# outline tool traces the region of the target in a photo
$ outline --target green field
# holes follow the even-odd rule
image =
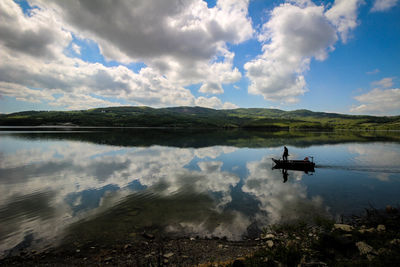
[[[135,107],[127,106],[125,107],[115,107],[70,111],[27,111],[0,115],[0,126],[50,126],[55,125],[78,126],[136,127],[173,127],[196,128],[258,128],[275,130],[308,129],[324,130],[347,129],[380,130],[400,130],[400,116],[384,116],[348,115],[332,113],[314,112],[307,110],[286,111],[275,109],[251,108],[242,108],[227,110],[219,110],[197,107],[181,107],[165,108]]]

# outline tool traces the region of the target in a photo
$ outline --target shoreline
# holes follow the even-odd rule
[[[1,266],[44,265],[71,266],[93,265],[152,266],[278,266],[396,266],[400,260],[400,210],[389,206],[384,210],[368,209],[363,216],[353,216],[346,218],[344,222],[339,223],[323,218],[316,218],[312,225],[301,221],[288,224],[271,225],[258,237],[241,241],[232,241],[222,238],[201,239],[197,237],[165,238],[149,233],[144,232],[139,236],[132,236],[131,241],[109,245],[99,244],[94,241],[81,244],[76,242],[49,249],[42,252],[32,251],[22,251],[19,255],[6,257],[0,260]]]

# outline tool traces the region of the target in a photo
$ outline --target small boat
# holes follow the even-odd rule
[[[295,170],[303,171],[307,173],[308,172],[314,172],[315,163],[313,161],[309,161],[307,157],[303,160],[284,160],[276,159],[272,158],[272,159],[276,165],[272,168],[274,169],[278,169]]]

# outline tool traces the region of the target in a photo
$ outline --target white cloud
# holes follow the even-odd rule
[[[203,97],[198,97],[195,101],[195,105],[198,106],[209,108],[218,109],[231,109],[238,108],[238,106],[232,103],[228,102],[222,103],[222,101],[218,98],[214,96],[209,98]]]
[[[214,8],[208,8],[206,2],[198,0],[172,0],[160,2],[156,1],[138,1],[118,2],[99,1],[90,4],[86,1],[59,1],[51,3],[47,1],[36,1],[36,3],[59,15],[63,22],[65,27],[82,39],[88,38],[95,41],[99,46],[102,53],[107,59],[126,63],[135,62],[143,62],[155,71],[180,86],[184,86],[195,83],[203,83],[202,92],[211,93],[223,93],[221,84],[235,82],[241,78],[240,72],[232,66],[233,54],[226,50],[226,43],[240,43],[250,38],[254,32],[247,14],[248,0],[233,1],[229,0],[219,0]]]
[[[371,7],[371,12],[377,12],[384,11],[388,10],[393,7],[396,6],[397,2],[397,0],[375,0],[372,9]]]
[[[305,79],[303,73],[308,69],[311,58],[322,60],[326,58],[328,51],[332,50],[337,38],[335,30],[324,15],[324,6],[307,5],[302,7],[286,3],[275,8],[271,13],[271,19],[263,25],[263,29],[258,40],[266,42],[263,46],[264,53],[256,59],[249,62],[244,65],[251,82],[249,89],[249,93],[254,94],[261,94],[266,100],[292,103],[298,101],[298,96],[302,95],[307,91]]]
[[[375,114],[380,115],[391,114],[395,113],[400,114],[400,88],[390,89],[381,89],[375,88],[369,92],[355,97],[355,99],[361,103],[361,104],[350,109],[350,112],[356,113],[369,114]]]
[[[234,1],[220,0],[214,8],[208,8],[205,2],[197,0],[146,1],[118,2],[110,4],[106,1],[99,1],[94,4],[86,1],[56,2],[32,0],[30,14],[25,16],[20,8],[14,1],[1,1],[0,6],[0,14],[2,21],[0,28],[0,68],[1,94],[18,98],[18,100],[40,103],[41,102],[70,109],[108,105],[119,105],[121,101],[128,104],[147,105],[157,107],[187,105],[195,105],[195,97],[184,86],[202,83],[201,92],[208,94],[223,94],[223,84],[233,83],[241,79],[241,73],[233,65],[234,53],[227,50],[226,43],[240,43],[252,37],[253,30],[247,14],[248,0]],[[69,58],[63,53],[68,46],[78,55],[82,48],[72,42],[72,34],[83,40],[89,39],[95,41],[106,58],[123,62],[144,62],[146,66],[136,73],[122,65],[118,67],[107,67],[101,64],[85,62],[77,58]],[[229,103],[219,104],[213,98],[214,107],[234,106]]]
[[[12,1],[7,0],[0,3],[0,18],[1,22],[0,27],[0,44],[3,50],[5,49],[10,50],[27,55],[44,58],[47,60],[55,59],[69,43],[72,39],[70,32],[66,31],[62,28],[62,25],[54,13],[39,9],[36,8],[31,10],[29,16],[24,16],[19,6]]]
[[[388,88],[393,86],[393,79],[395,78],[391,77],[387,77],[382,79],[381,80],[372,82],[372,85],[377,87],[380,88]]]
[[[276,7],[271,11],[269,20],[263,26],[258,38],[263,43],[263,54],[257,58],[245,64],[246,75],[251,83],[248,89],[250,94],[262,95],[266,100],[284,103],[294,103],[308,90],[304,75],[308,69],[312,59],[325,60],[329,52],[333,50],[339,34],[343,42],[347,41],[349,32],[357,26],[357,9],[362,2],[361,0],[336,0],[330,9],[326,10],[323,5],[319,6],[308,0],[293,0]]]
[[[340,35],[343,42],[346,43],[350,32],[352,30],[358,25],[357,18],[357,10],[360,5],[365,2],[362,0],[335,0],[334,5],[326,12],[326,16],[337,28],[337,30]]]
[[[78,45],[74,43],[73,42],[72,47],[73,50],[76,54],[81,55],[81,47]]]

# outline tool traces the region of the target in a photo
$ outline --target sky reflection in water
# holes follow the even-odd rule
[[[211,236],[226,236],[231,239],[240,239],[250,231],[270,224],[317,216],[334,216],[359,212],[370,205],[378,208],[399,203],[400,181],[400,145],[392,139],[388,142],[351,142],[324,143],[319,140],[314,146],[310,140],[306,146],[297,145],[296,138],[279,140],[276,146],[242,145],[226,145],[198,146],[186,147],[181,143],[177,147],[154,142],[123,146],[110,140],[118,139],[111,133],[101,135],[103,139],[69,133],[59,136],[52,132],[42,136],[37,133],[8,133],[0,134],[0,251],[4,254],[12,248],[27,247],[41,247],[53,243],[66,234],[91,239],[95,236],[118,240],[128,233],[147,228],[158,229],[167,234]],[[281,157],[282,150],[280,143],[287,145],[292,159],[313,155],[317,163],[316,171],[312,176],[301,172],[289,171],[289,180],[284,184],[281,170],[272,170],[271,157]]]

